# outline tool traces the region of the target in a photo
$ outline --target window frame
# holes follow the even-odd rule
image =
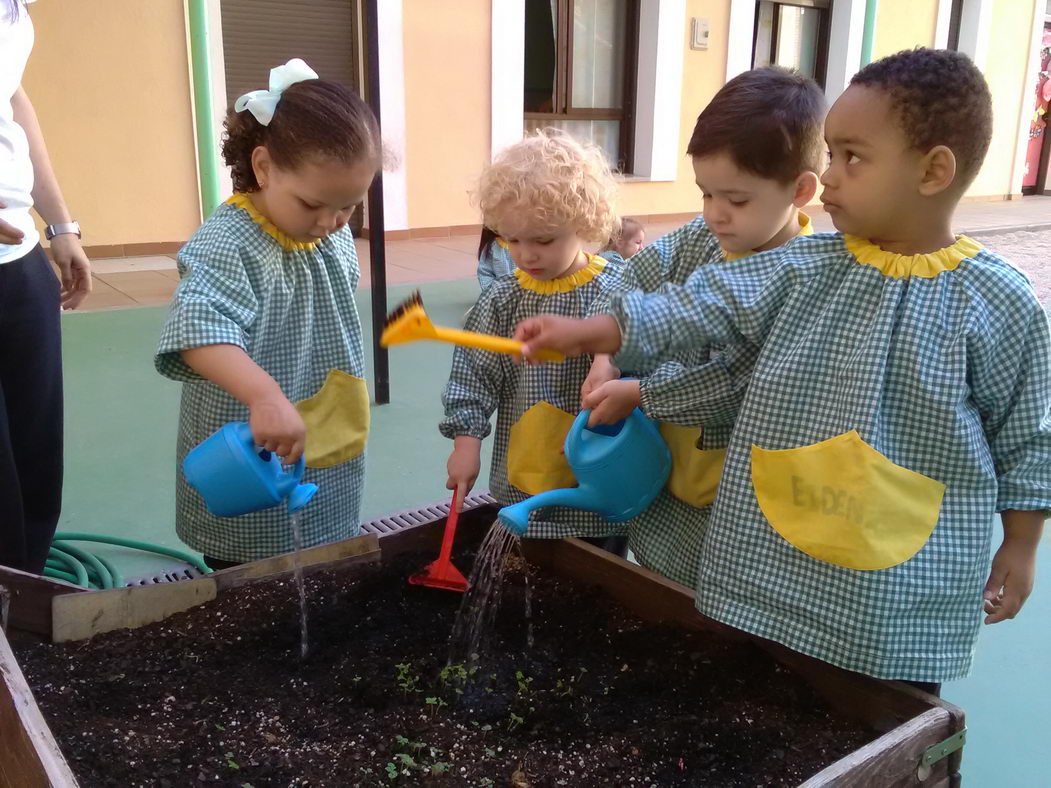
[[[762,2],[770,2],[774,7],[773,21],[771,28],[771,52],[773,64],[776,64],[778,51],[780,15],[779,8],[783,6],[818,10],[822,13],[816,45],[817,55],[814,68],[814,80],[823,90],[827,90],[827,75],[833,6],[836,0],[756,0],[755,5],[752,42],[751,68],[757,67],[755,61],[758,41],[760,17],[760,9]]]
[[[610,165],[621,174],[631,174],[634,168],[634,148],[638,61],[640,0],[626,0],[626,16],[624,70],[624,87],[622,108],[585,108],[572,106],[573,42],[573,27],[572,23],[575,0],[557,0],[557,10],[555,51],[556,57],[553,97],[555,110],[551,112],[522,111],[524,121],[619,121],[618,160]]]

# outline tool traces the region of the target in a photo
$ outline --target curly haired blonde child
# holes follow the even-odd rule
[[[543,130],[504,150],[482,174],[475,196],[486,224],[504,239],[516,267],[513,275],[497,279],[484,291],[467,319],[466,329],[509,337],[518,321],[545,312],[584,318],[592,301],[617,278],[619,267],[583,250],[584,243],[606,241],[618,222],[615,206],[616,184],[601,151],[554,130]],[[448,461],[448,488],[459,490],[458,506],[479,475],[481,442],[491,432],[490,419],[495,411],[497,418],[490,482],[491,491],[501,505],[508,505],[545,490],[574,485],[573,475],[561,451],[562,442],[579,406],[579,390],[591,363],[587,357],[545,367],[515,364],[510,357],[467,348],[455,349],[451,375],[442,397],[446,413],[439,430],[455,444]],[[609,529],[596,515],[555,508],[540,511],[535,525],[551,537],[567,530],[584,535],[604,533]]]

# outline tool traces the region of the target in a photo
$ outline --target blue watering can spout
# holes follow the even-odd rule
[[[528,520],[530,515],[534,510],[549,506],[564,506],[579,509],[587,509],[592,501],[587,500],[586,493],[580,488],[566,488],[552,490],[540,493],[515,504],[501,509],[498,514],[500,521],[517,536],[523,536],[528,528]]]
[[[498,517],[511,530],[521,537],[527,532],[529,514],[539,508],[551,506],[564,506],[596,513],[612,522],[621,522],[637,516],[652,502],[666,482],[671,468],[671,454],[655,425],[637,407],[627,418],[613,425],[603,425],[592,428],[586,426],[591,411],[585,410],[578,414],[564,441],[565,456],[578,482],[578,487],[547,491],[500,510]]]
[[[306,505],[312,499],[319,489],[318,485],[310,483],[300,483],[288,494],[288,511],[290,514],[298,511]]]

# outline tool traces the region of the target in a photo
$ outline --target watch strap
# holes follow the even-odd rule
[[[81,232],[79,223],[75,221],[48,225],[45,230],[45,236],[46,240],[50,241],[56,236],[62,234],[74,234],[81,239]]]

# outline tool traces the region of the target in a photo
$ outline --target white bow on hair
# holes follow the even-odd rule
[[[284,65],[270,69],[269,89],[252,91],[239,97],[234,105],[235,111],[240,112],[247,109],[261,125],[269,125],[281,95],[290,86],[299,82],[318,78],[318,74],[299,58],[293,58]]]

